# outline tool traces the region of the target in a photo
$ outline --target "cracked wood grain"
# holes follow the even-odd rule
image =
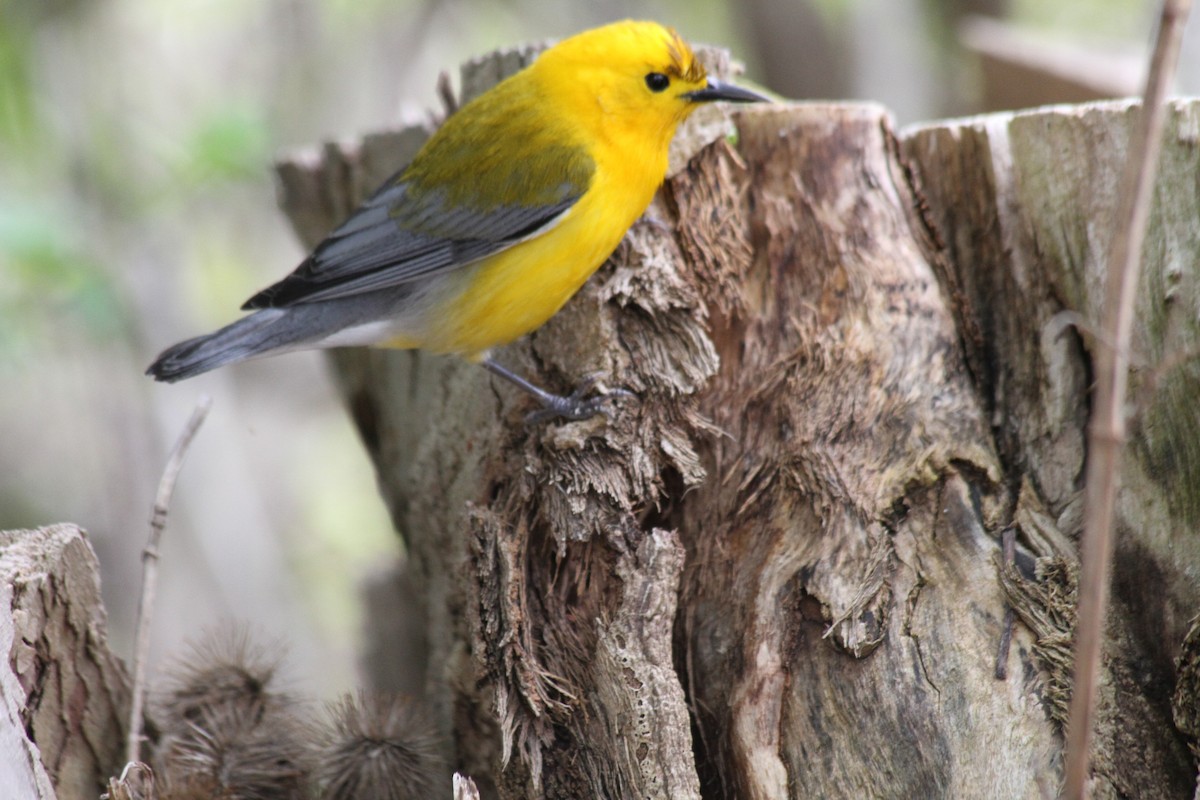
[[[110,775],[119,771],[129,704],[129,679],[123,664],[108,650],[105,615],[99,592],[98,563],[84,532],[76,526],[64,524],[29,530],[0,531],[0,599],[8,613],[0,614],[0,643],[8,657],[0,674],[0,689],[9,722],[3,735],[2,795],[26,798],[73,798],[98,797]]]
[[[705,442],[703,463],[715,480],[683,498],[673,519],[689,552],[681,605],[693,610],[685,634],[705,758],[720,770],[724,796],[763,798],[787,796],[860,797],[971,796],[985,783],[1006,796],[1035,796],[1038,777],[1052,775],[1055,738],[1036,702],[1035,686],[993,681],[991,669],[1005,608],[990,556],[999,547],[989,531],[1003,507],[1004,489],[986,423],[960,349],[956,323],[940,289],[935,252],[898,158],[886,112],[871,105],[753,110],[741,116],[739,156],[749,167],[747,196],[734,223],[748,228],[757,258],[739,286],[738,311],[712,326],[722,366],[700,402],[725,435]],[[989,759],[968,759],[967,754],[990,748]]]
[[[1054,665],[1070,615],[1042,605],[1070,597],[1088,375],[1086,335],[1047,336],[1046,322],[1065,306],[1090,312],[1090,232],[1124,128],[1119,104],[938,123],[897,136],[885,111],[875,106],[807,105],[753,109],[736,116],[738,137],[687,148],[646,221],[636,225],[609,263],[545,328],[500,353],[506,363],[558,390],[594,370],[639,394],[612,419],[527,429],[524,402],[469,365],[414,354],[353,351],[335,357],[341,389],[379,474],[382,493],[409,548],[414,607],[401,610],[423,620],[418,676],[451,744],[446,756],[488,796],[833,797],[1042,797],[1058,790],[1062,737],[1055,715],[1064,688]],[[1111,793],[1175,797],[1194,768],[1172,720],[1168,687],[1198,592],[1182,578],[1200,562],[1188,526],[1197,494],[1192,449],[1181,439],[1196,422],[1181,404],[1196,377],[1187,369],[1160,376],[1139,434],[1141,470],[1121,505],[1128,521],[1149,510],[1117,591],[1120,631],[1110,718],[1120,709],[1134,734],[1110,728],[1098,778]],[[412,128],[282,166],[283,201],[304,242],[313,245],[364,192],[365,175],[387,175],[411,155],[427,130]],[[1194,196],[1161,205],[1150,280],[1151,326],[1134,339],[1151,360],[1194,341],[1195,274],[1180,267],[1193,251]],[[1163,173],[1195,180],[1196,107],[1180,105]],[[1016,609],[1006,681],[994,678],[1008,605]],[[1000,532],[1011,526],[1018,536],[1011,569],[1001,559]],[[1158,684],[1138,687],[1132,665],[1141,663]],[[1138,621],[1155,636],[1131,636]]]

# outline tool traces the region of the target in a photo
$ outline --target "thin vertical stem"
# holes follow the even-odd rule
[[[146,689],[146,666],[149,650],[149,634],[157,588],[159,548],[165,527],[169,504],[186,451],[211,407],[211,397],[201,396],[191,416],[180,435],[169,457],[159,483],[151,518],[151,533],[146,547],[143,552],[143,581],[136,628],[130,720],[127,741],[127,763],[139,762]]]
[[[1176,68],[1183,25],[1190,10],[1191,0],[1165,0],[1143,101],[1131,142],[1109,254],[1105,303],[1099,336],[1095,340],[1095,388],[1093,413],[1089,426],[1080,594],[1076,639],[1074,683],[1069,721],[1063,796],[1069,800],[1081,800],[1085,797],[1100,670],[1104,622],[1106,614],[1113,547],[1113,522],[1122,448],[1125,440],[1128,360],[1141,255],[1161,146],[1165,115],[1165,95]]]

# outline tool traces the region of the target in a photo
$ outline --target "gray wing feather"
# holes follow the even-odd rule
[[[350,217],[333,231],[290,276],[253,296],[242,308],[247,309],[288,306],[298,303],[326,300],[408,283],[485,258],[550,227],[578,200],[582,189],[565,182],[558,193],[560,201],[545,206],[503,206],[483,212],[468,208],[447,209],[441,192],[434,191],[414,202],[407,194],[408,183],[390,181]]]

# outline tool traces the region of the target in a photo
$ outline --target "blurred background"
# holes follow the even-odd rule
[[[320,141],[356,136],[440,109],[434,89],[439,71],[495,47],[555,37],[625,16],[658,18],[693,40],[725,45],[747,64],[749,77],[790,97],[874,99],[890,107],[901,124],[987,110],[1125,94],[1138,90],[1158,4],[1133,0],[677,0],[503,0],[0,0],[0,529],[72,521],[88,529],[100,557],[113,647],[128,658],[151,504],[167,453],[200,394],[212,395],[214,408],[190,451],[170,509],[152,651],[156,665],[205,628],[233,619],[291,647],[286,672],[293,687],[323,699],[354,686],[362,617],[356,586],[404,555],[375,491],[374,476],[317,354],[297,354],[237,366],[169,387],[141,375],[159,349],[233,320],[243,299],[291,270],[303,255],[276,207],[271,165],[276,156]],[[1195,29],[1186,42],[1181,91],[1200,90]]]

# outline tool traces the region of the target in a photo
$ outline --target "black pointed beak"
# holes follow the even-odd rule
[[[770,102],[769,98],[752,91],[730,84],[723,83],[709,79],[706,88],[685,93],[681,96],[693,102],[701,102],[724,101],[744,103],[755,102]]]

